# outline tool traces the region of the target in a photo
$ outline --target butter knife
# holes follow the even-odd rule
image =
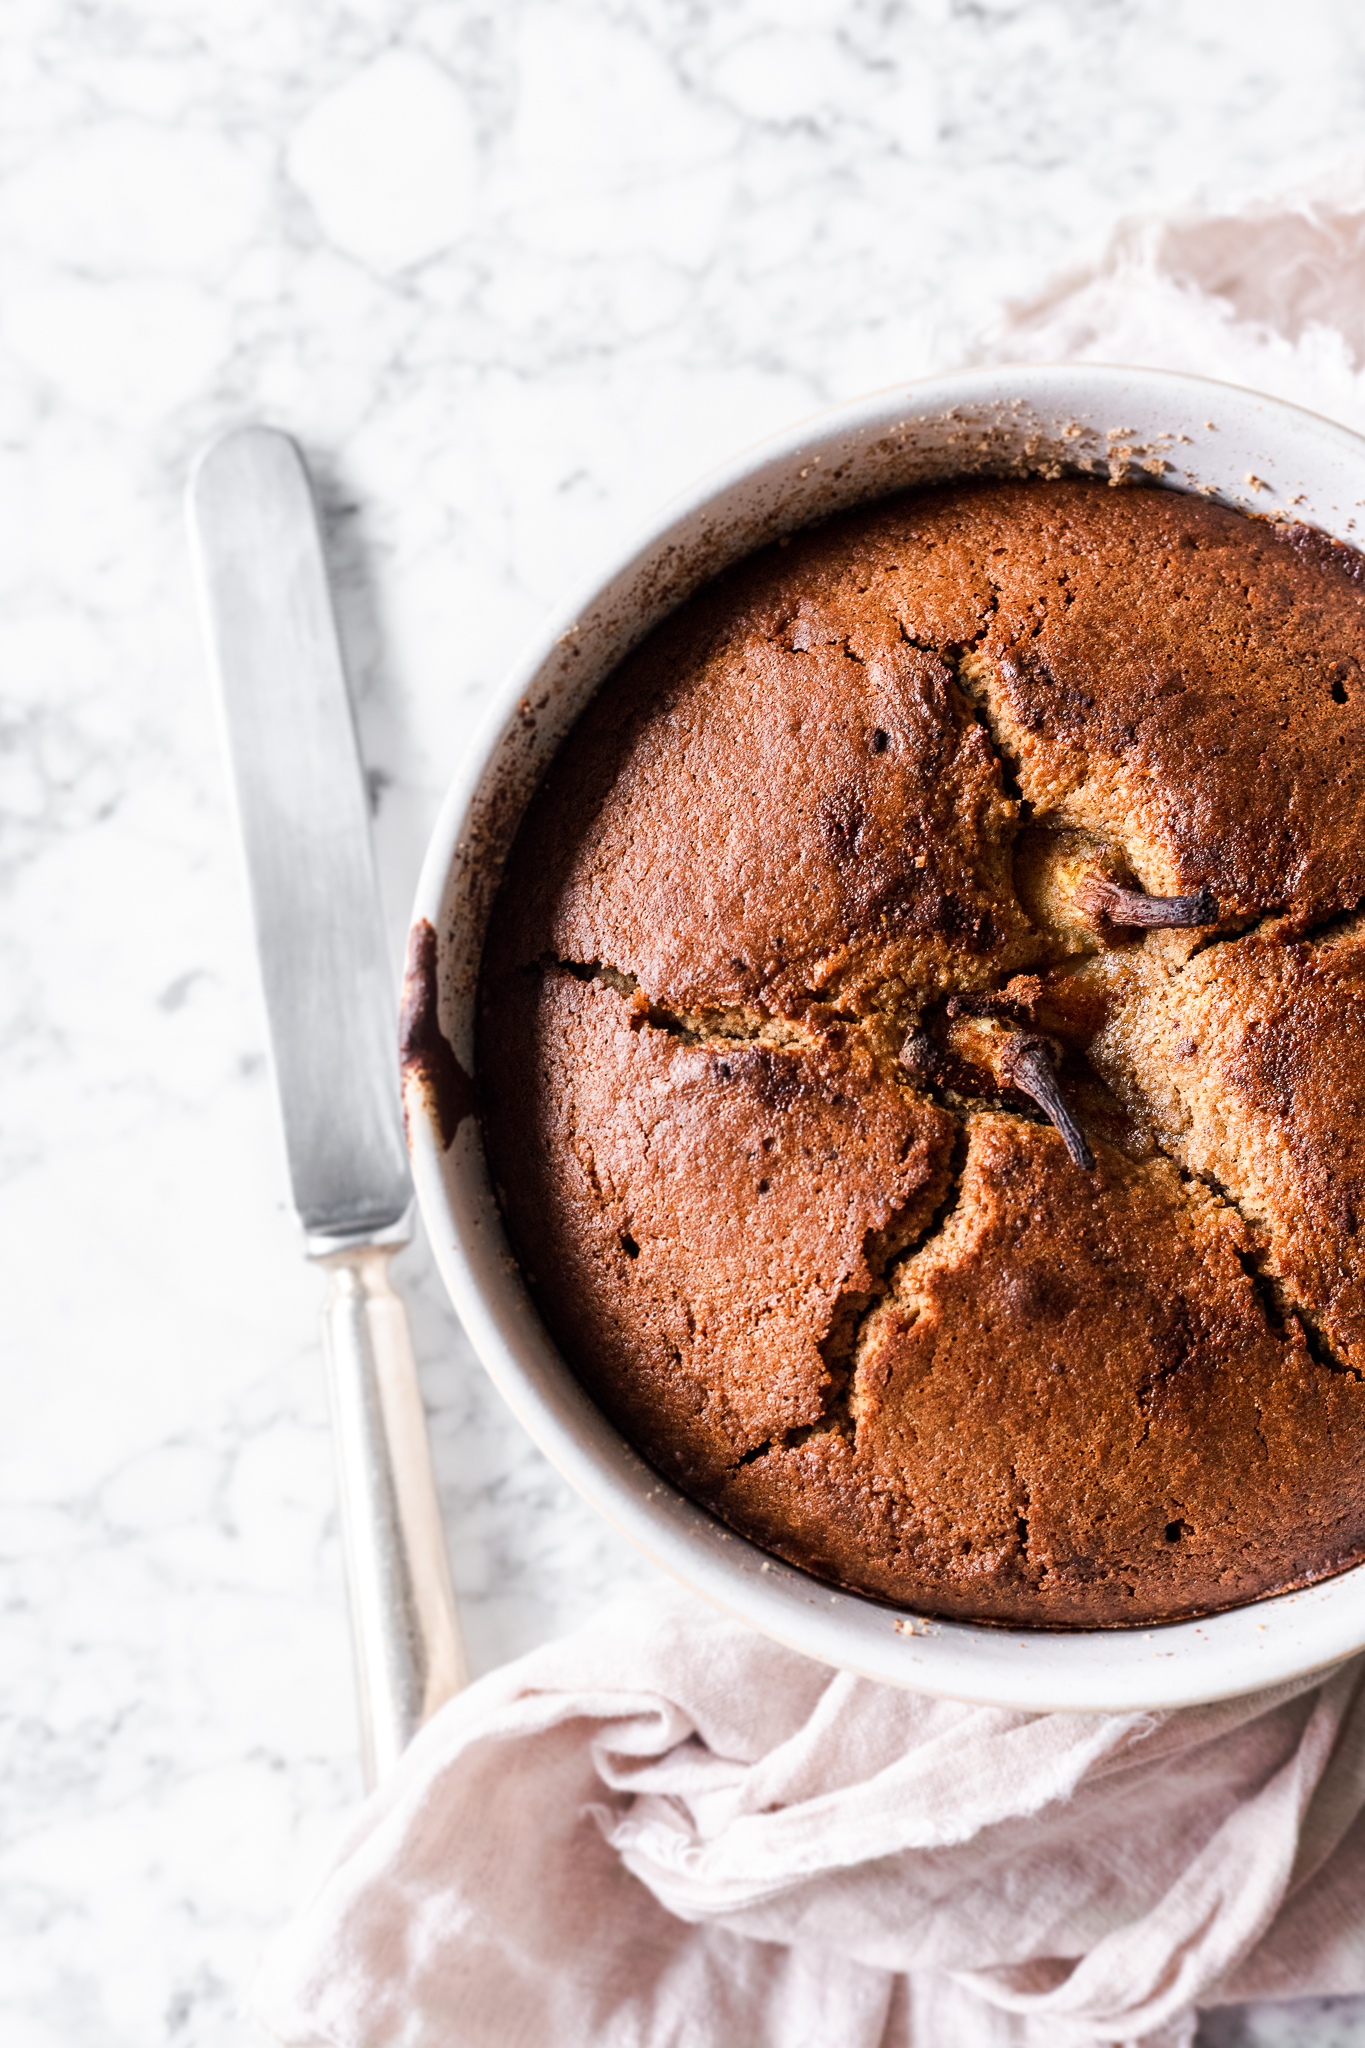
[[[250,424],[213,441],[195,462],[187,494],[191,545],[246,865],[293,1196],[308,1253],[328,1275],[322,1317],[367,1785],[384,1775],[421,1725],[467,1678],[408,1319],[388,1272],[393,1252],[410,1237],[412,1189],[400,1108],[394,992],[381,918],[364,781],[310,483],[299,449],[284,433]]]

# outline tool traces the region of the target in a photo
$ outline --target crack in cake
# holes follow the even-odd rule
[[[657,1470],[749,1538],[822,1578],[933,1615],[1049,1626],[1131,1625],[1214,1610],[1337,1572],[1365,1557],[1365,1314],[1360,1239],[1365,1173],[1365,561],[1337,543],[1175,492],[1066,480],[959,484],[886,499],[770,547],[722,575],[665,622],[608,680],[560,748],[521,825],[490,920],[481,979],[477,1063],[485,1145],[511,1240],[549,1329],[584,1386]]]

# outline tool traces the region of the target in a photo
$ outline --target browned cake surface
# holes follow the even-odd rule
[[[489,929],[478,1062],[486,1141],[510,1233],[551,1328],[586,1385],[658,1468],[767,1547],[824,1576],[930,1612],[1047,1624],[1140,1622],[1210,1609],[1341,1569],[1365,1554],[1365,1308],[1358,1237],[1365,1196],[1365,755],[1365,603],[1354,555],[1185,496],[1075,482],[981,484],[891,499],[767,550],[712,585],[632,655],[579,722],[526,816]],[[1212,892],[1200,928],[1141,933],[1106,921],[1093,890],[1104,883],[1161,896]],[[1080,1166],[1017,1081],[1018,1033],[1042,1045],[1095,1160]]]

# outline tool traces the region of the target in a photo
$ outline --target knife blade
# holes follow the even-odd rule
[[[293,1199],[308,1251],[330,1274],[323,1323],[367,1778],[382,1776],[423,1721],[464,1681],[466,1673],[406,1311],[387,1274],[392,1251],[408,1239],[412,1192],[399,1097],[395,1003],[371,842],[367,794],[309,477],[298,447],[279,431],[253,424],[227,433],[204,449],[191,474],[187,506],[195,571],[246,868]]]
[[[398,1105],[394,998],[378,899],[365,787],[309,482],[296,446],[283,433],[249,426],[222,437],[200,459],[191,486],[192,529],[248,877],[295,1206],[307,1236],[327,1248],[398,1225],[413,1197]]]

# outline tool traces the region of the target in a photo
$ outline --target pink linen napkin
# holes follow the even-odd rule
[[[580,1632],[486,1678],[445,1709],[366,1808],[322,1894],[270,1954],[256,1997],[265,2024],[292,2048],[1007,2048],[1081,2048],[1100,2043],[1189,2048],[1198,2005],[1365,1991],[1365,1659],[1248,1700],[1159,1715],[1031,1715],[928,1700],[812,1665],[679,1594],[611,1607]],[[1344,174],[1322,188],[1224,213],[1124,226],[1096,269],[1016,315],[982,348],[983,359],[1139,361],[1256,385],[1365,429],[1365,180]]]
[[[1365,159],[1341,164],[1294,191],[1248,197],[1236,207],[1121,223],[1096,266],[1066,279],[1031,305],[1016,308],[976,352],[980,361],[1082,361],[1134,364],[1191,372],[1266,391],[1365,432]]]
[[[827,1670],[678,1593],[616,1603],[575,1634],[483,1679],[438,1715],[369,1804],[321,1895],[269,1955],[257,2002],[268,2028],[299,2048],[1024,2048],[1119,2042],[1187,2048],[1197,2003],[1365,1989],[1365,1831],[1351,1826],[1365,1803],[1365,1659],[1246,1700],[1162,1714],[1030,1714],[933,1700]]]

